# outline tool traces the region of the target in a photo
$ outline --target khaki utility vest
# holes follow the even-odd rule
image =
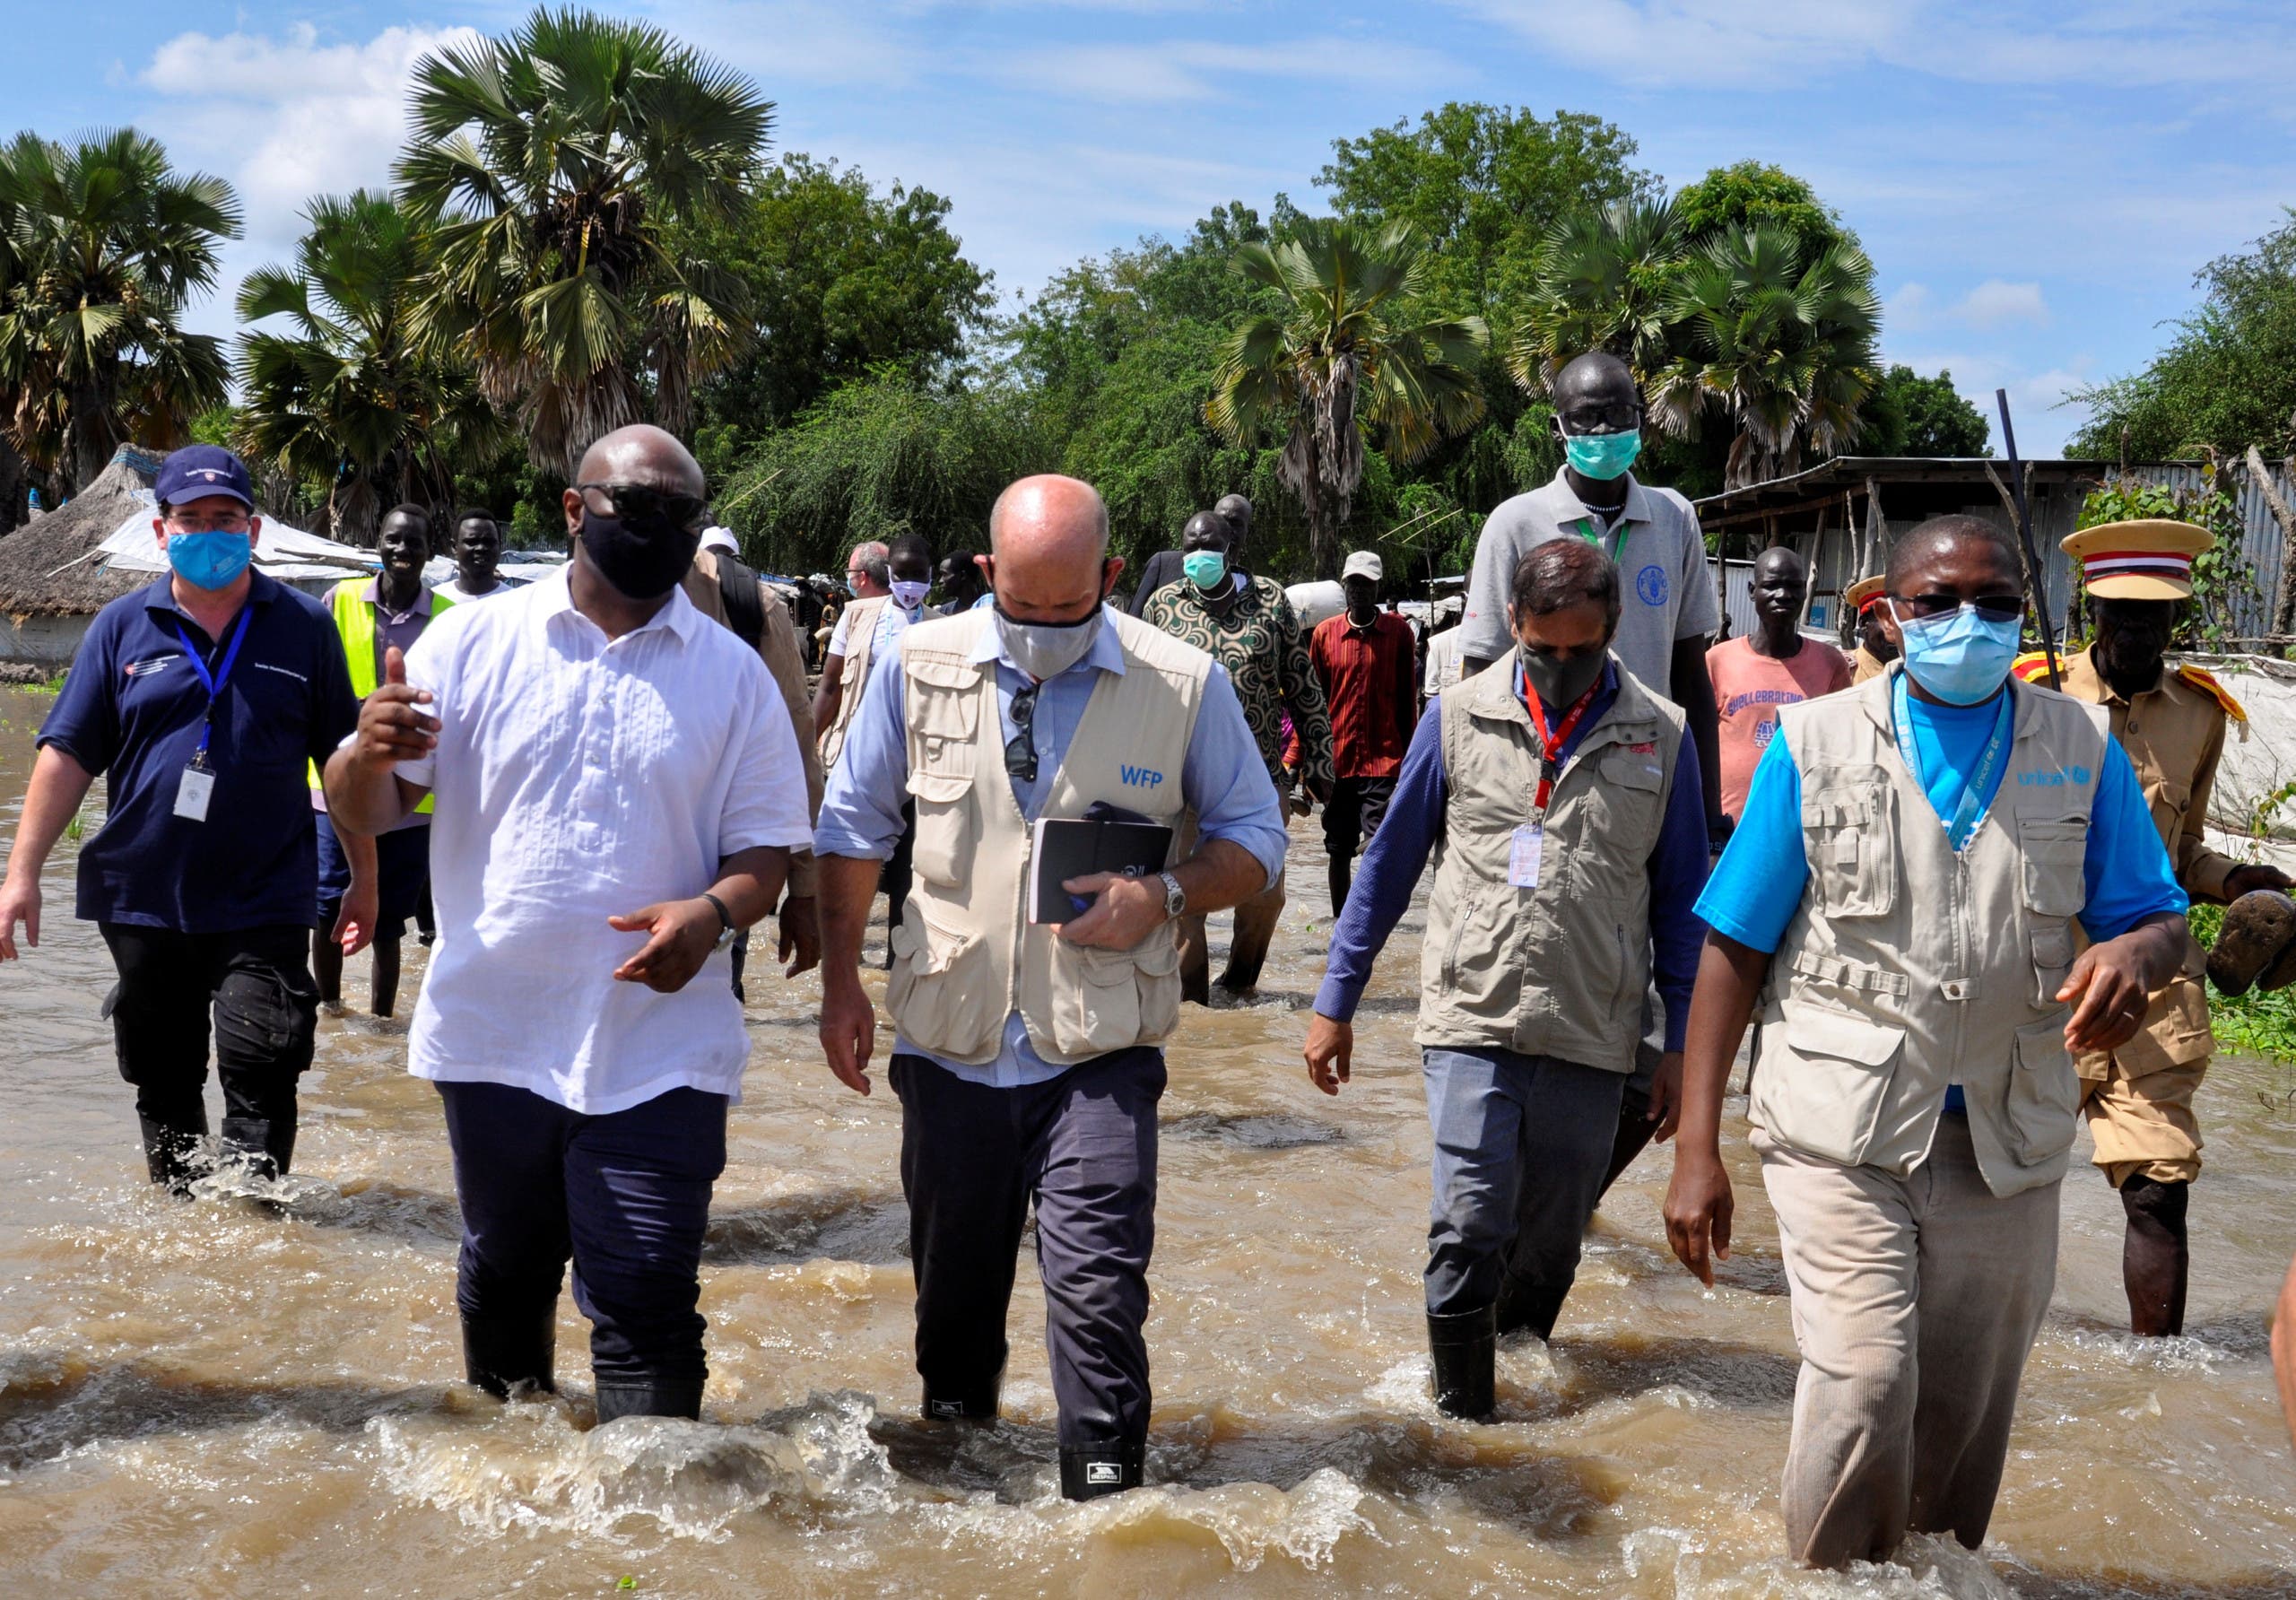
[[[829,725],[819,731],[817,746],[824,772],[835,767],[853,718],[857,713],[874,662],[874,649],[883,608],[892,604],[891,596],[873,596],[853,601],[844,613],[848,653],[843,658],[840,679],[841,691],[839,706]]]
[[[1514,653],[1441,693],[1439,720],[1448,796],[1422,950],[1422,988],[1416,1041],[1424,1048],[1504,1048],[1623,1074],[1632,1071],[1649,966],[1650,916],[1648,862],[1660,837],[1680,749],[1683,715],[1618,666],[1618,693],[1605,715],[1582,735],[1554,786],[1544,820],[1539,882],[1535,889],[1509,886],[1509,857],[1517,828],[1532,821],[1543,742],[1515,685],[1516,657]]]
[[[2103,710],[2013,679],[2013,741],[1995,800],[1958,857],[1923,787],[1900,757],[1892,724],[1892,690],[1903,664],[1891,663],[1884,675],[1840,693],[1780,709],[1779,727],[1800,773],[1808,888],[1773,957],[1750,1117],[1780,1143],[1818,1158],[1907,1175],[1926,1160],[1949,1083],[1961,1083],[1980,1173],[1994,1194],[2005,1196],[2059,1179],[2074,1143],[2080,1089],[2062,1033],[2070,1009],[2054,998],[2076,957],[2090,814],[2109,739]]]
[[[1165,922],[1131,952],[1076,946],[1026,918],[1032,875],[1031,826],[1019,807],[1006,770],[994,658],[976,659],[994,616],[982,609],[911,625],[899,642],[905,700],[909,794],[915,803],[914,883],[894,935],[886,1001],[901,1039],[935,1056],[978,1065],[998,1056],[1008,1015],[1018,1011],[1038,1055],[1065,1065],[1166,1039],[1178,1023],[1180,992],[1176,924]],[[1073,820],[1101,800],[1179,830],[1185,808],[1181,774],[1213,661],[1204,653],[1109,607],[1103,617],[1123,649],[1125,671],[1100,673],[1039,814]]]

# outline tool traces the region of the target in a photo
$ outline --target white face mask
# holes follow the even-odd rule
[[[998,607],[995,612],[995,622],[1007,654],[1021,670],[1041,683],[1065,672],[1091,650],[1105,621],[1103,608],[1097,604],[1085,617],[1067,623],[1025,622],[1010,618]]]
[[[894,579],[890,584],[891,596],[903,610],[913,611],[922,604],[929,591],[929,584],[923,581]]]

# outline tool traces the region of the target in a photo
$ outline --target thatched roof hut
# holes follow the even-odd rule
[[[36,517],[0,540],[0,612],[20,626],[29,618],[92,614],[109,601],[150,583],[150,573],[109,572],[97,549],[141,506],[150,506],[149,496],[161,457],[124,445],[116,451],[110,463],[82,492],[57,510]]]

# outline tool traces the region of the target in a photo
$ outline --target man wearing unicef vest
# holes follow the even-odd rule
[[[1728,1253],[1733,1198],[1718,1148],[1722,1087],[1759,996],[1766,996],[1749,1115],[1787,1276],[1801,1371],[1782,1493],[1789,1551],[1813,1567],[1886,1558],[1908,1532],[1949,1533],[1973,1549],[1983,1540],[2000,1484],[2021,1374],[2054,1287],[2060,1188],[2075,1135],[2080,1091],[2071,1051],[2114,1048],[2131,1039],[2186,950],[2185,903],[2127,759],[2109,737],[2103,710],[2011,678],[2023,607],[2017,552],[1990,522],[1956,515],[1921,524],[1895,545],[1887,566],[1887,629],[1903,657],[1866,685],[1784,709],[1737,829],[1698,906],[1710,928],[1691,1012],[1679,1145],[1665,1211],[1670,1244],[1701,1282]]]
[[[1157,1171],[1157,1103],[1166,1082],[1161,1047],[1179,1018],[1178,917],[1231,907],[1262,890],[1281,865],[1288,838],[1279,801],[1231,684],[1211,657],[1104,604],[1123,563],[1107,556],[1108,512],[1091,485],[1050,474],[1013,483],[990,512],[992,607],[912,625],[878,663],[824,798],[815,841],[824,947],[822,1040],[835,1076],[866,1095],[876,1017],[857,975],[863,930],[879,869],[901,831],[901,800],[915,801],[914,880],[886,992],[896,1032],[889,1074],[903,1109],[902,1175],[918,1293],[916,1348],[926,1419],[994,1419],[1007,1350],[1005,1319],[1023,1223],[1034,1202],[1065,1496],[1084,1500],[1140,1484],[1151,1404],[1144,1321]],[[1062,923],[1030,921],[1033,823],[1111,809],[1169,827],[1193,813],[1200,846],[1158,874],[1079,875],[1060,886],[1076,909]]]
[[[430,798],[380,837],[337,833],[326,813],[322,773],[315,761],[309,773],[317,831],[318,891],[311,960],[322,1004],[340,1005],[344,952],[332,935],[356,866],[378,884],[378,906],[372,932],[370,1010],[378,1018],[394,1014],[401,970],[400,953],[404,925],[422,907],[429,876]],[[343,644],[353,691],[363,700],[379,683],[387,650],[409,651],[432,619],[453,604],[425,583],[422,574],[430,556],[429,517],[420,508],[402,504],[387,514],[378,530],[378,576],[372,579],[352,578],[335,586],[328,604]]]
[[[1496,1337],[1520,1327],[1548,1338],[1576,1274],[1581,1240],[1610,1163],[1623,1090],[1635,1065],[1647,982],[1653,968],[1665,1008],[1665,1048],[1676,1069],[1702,929],[1691,910],[1707,874],[1708,838],[1697,754],[1680,712],[1623,670],[1609,649],[1622,606],[1617,567],[1591,544],[1569,540],[1535,545],[1518,561],[1512,585],[1516,651],[1437,699],[1414,735],[1394,798],[1338,923],[1304,1051],[1312,1082],[1330,1095],[1350,1076],[1353,1016],[1376,958],[1408,905],[1431,849],[1438,861],[1422,948],[1419,1027],[1433,1143],[1433,1204],[1425,1288],[1436,1404],[1449,1415],[1478,1420],[1492,1411]]]

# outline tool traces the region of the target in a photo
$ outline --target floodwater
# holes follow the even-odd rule
[[[1057,1500],[1040,1296],[1023,1273],[1003,1423],[946,1432],[918,1423],[895,1102],[836,1087],[813,1044],[814,982],[752,981],[752,1063],[703,1267],[711,1378],[702,1424],[637,1420],[590,1431],[585,1326],[561,1301],[559,1399],[502,1406],[463,1388],[452,1286],[457,1218],[436,1094],[404,1074],[404,1022],[324,1019],[294,1176],[266,1203],[224,1177],[189,1204],[152,1191],[97,1005],[111,975],[93,928],[70,919],[70,846],[51,864],[46,943],[0,986],[0,1585],[64,1596],[1573,1595],[1662,1596],[2296,1595],[2296,1469],[2270,1393],[2265,1311],[2296,1239],[2296,1113],[2289,1074],[2251,1061],[2220,1061],[2203,1098],[2211,1162],[2193,1204],[2196,1256],[2188,1337],[2144,1344],[2121,1333],[2118,1205],[2090,1170],[2067,1182],[2061,1282],[2029,1375],[1992,1543],[1979,1555],[1920,1540],[1891,1566],[1804,1574],[1781,1560],[1777,1492],[1796,1365],[1775,1235],[1735,1101],[1727,1147],[1739,1189],[1739,1250],[1709,1294],[1673,1265],[1658,1219],[1668,1156],[1647,1154],[1607,1200],[1556,1343],[1502,1352],[1498,1424],[1448,1422],[1428,1402],[1420,1289],[1429,1146],[1410,1031],[1417,922],[1400,934],[1361,1020],[1355,1082],[1335,1103],[1308,1086],[1297,1054],[1329,928],[1318,830],[1299,825],[1282,936],[1257,1004],[1188,1014],[1171,1051],[1152,1322],[1156,1399],[1147,1491],[1079,1507]],[[0,691],[0,787],[13,822],[44,700]]]

